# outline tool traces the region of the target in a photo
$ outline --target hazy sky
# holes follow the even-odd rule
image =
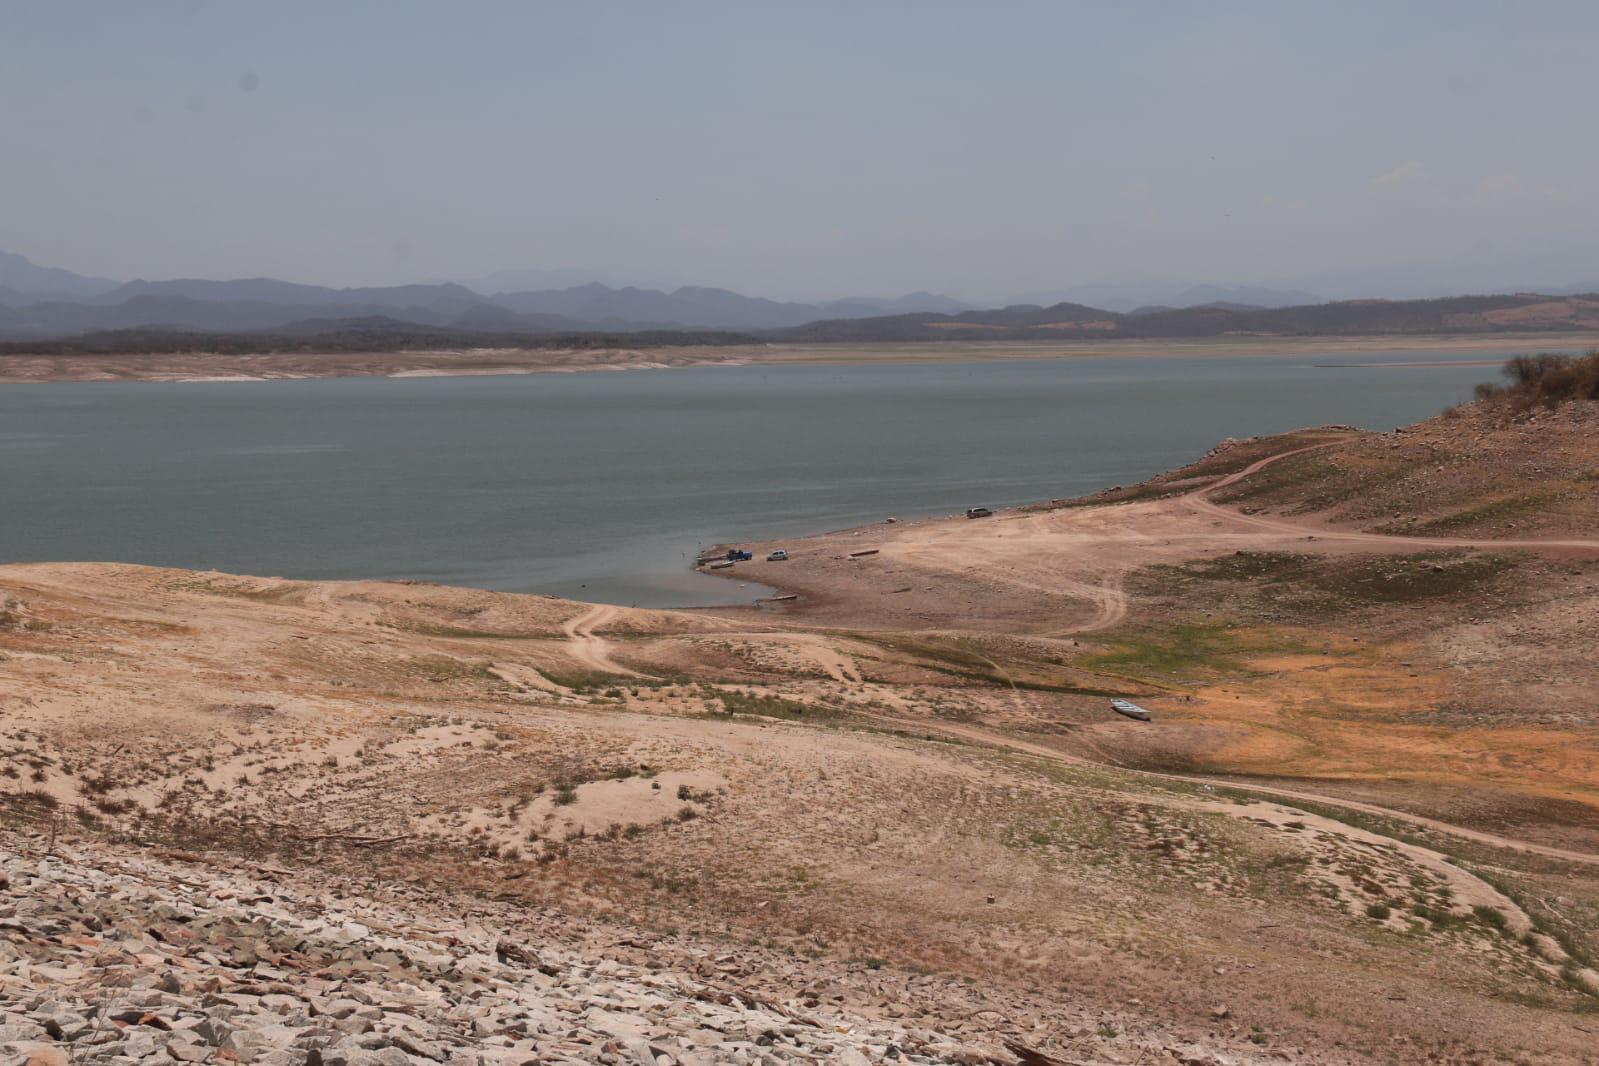
[[[755,294],[807,298],[931,289],[983,300],[1086,283],[1148,279],[1380,289],[1480,288],[1599,279],[1599,161],[1594,56],[1599,50],[1599,3],[1578,2],[1296,3],[845,2],[187,3],[6,2],[0,25],[0,246],[46,264],[118,278],[263,275],[341,285],[479,276],[502,268],[538,268],[656,283],[719,284]]]

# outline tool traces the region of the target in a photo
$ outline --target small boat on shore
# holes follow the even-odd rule
[[[1114,698],[1110,701],[1112,709],[1116,712],[1127,717],[1146,722],[1153,720],[1149,711],[1130,701],[1118,698]]]

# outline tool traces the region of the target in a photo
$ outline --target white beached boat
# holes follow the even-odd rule
[[[1124,699],[1116,698],[1110,701],[1112,709],[1122,715],[1142,721],[1152,721],[1152,716],[1149,711],[1136,704]]]

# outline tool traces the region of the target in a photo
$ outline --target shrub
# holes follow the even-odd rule
[[[1500,404],[1519,414],[1539,406],[1552,409],[1565,402],[1577,400],[1599,400],[1599,348],[1581,356],[1541,353],[1517,356],[1506,362],[1501,373],[1508,383],[1501,387],[1486,382],[1476,387],[1477,398]]]
[[[1389,918],[1391,914],[1391,909],[1387,904],[1381,903],[1373,903],[1366,907],[1366,915],[1374,920],[1383,921]]]
[[[713,689],[711,695],[720,700],[724,713],[729,715],[750,714],[793,721],[798,720],[827,721],[844,717],[845,713],[820,704],[812,704],[763,693]]]
[[[14,799],[24,805],[47,810],[56,810],[60,805],[59,800],[51,793],[42,789],[34,789],[14,795]]]
[[[1473,907],[1473,913],[1482,923],[1500,931],[1505,931],[1509,922],[1504,913],[1498,909],[1490,906],[1478,905]]]

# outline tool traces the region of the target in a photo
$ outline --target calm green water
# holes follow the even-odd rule
[[[1221,439],[1337,421],[1385,430],[1436,413],[1494,374],[1478,354],[1418,357],[1456,365],[1395,367],[1414,353],[1206,359],[1158,358],[848,366],[738,367],[482,378],[362,379],[235,383],[113,383],[0,386],[0,561],[113,560],[303,578],[403,577],[657,607],[746,601],[762,591],[688,571],[699,546],[742,538],[789,536],[875,521],[1072,495],[1141,478],[1191,460]]]

